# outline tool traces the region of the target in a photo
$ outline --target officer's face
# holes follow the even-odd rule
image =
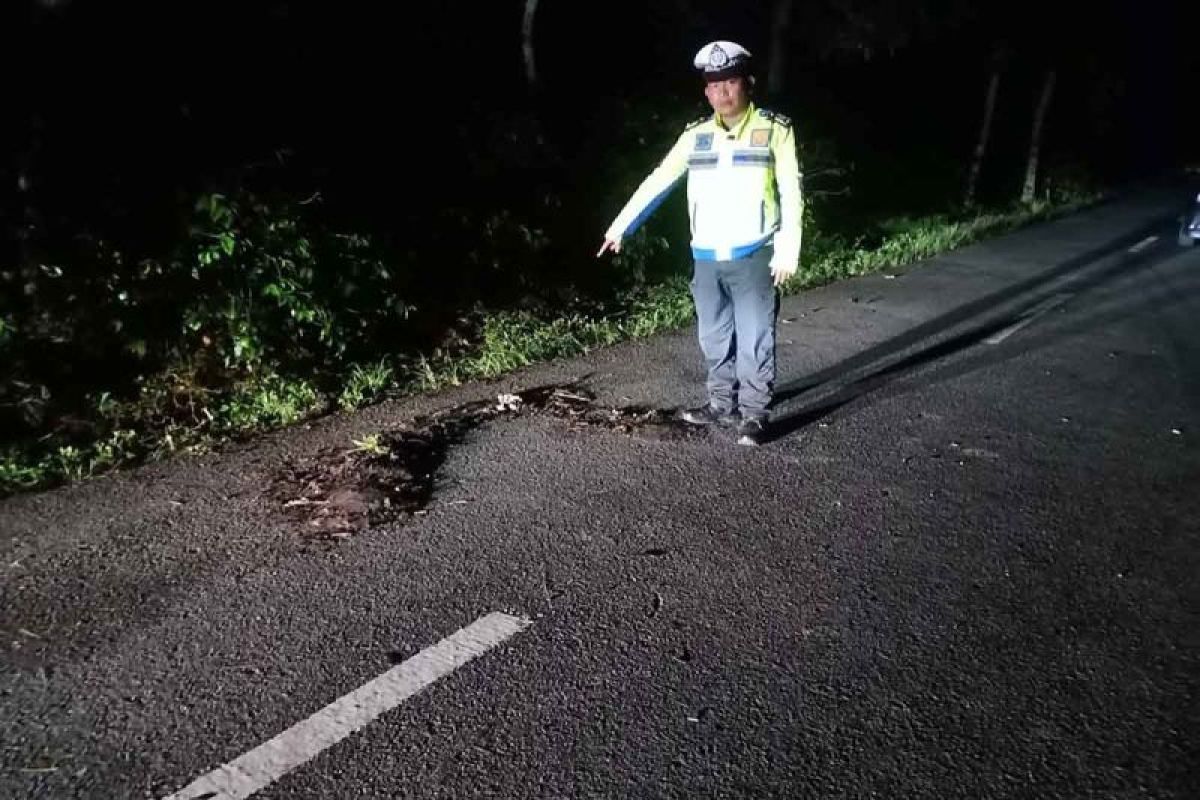
[[[715,111],[724,119],[731,119],[739,117],[747,108],[749,104],[749,92],[746,79],[740,75],[722,80],[706,83],[705,90],[706,97]]]

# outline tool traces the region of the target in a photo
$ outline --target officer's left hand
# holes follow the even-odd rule
[[[796,265],[784,265],[772,264],[771,269],[774,286],[779,287],[796,273]]]

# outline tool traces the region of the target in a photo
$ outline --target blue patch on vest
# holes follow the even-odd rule
[[[706,133],[697,133],[695,141],[695,151],[708,151],[712,149],[713,139],[713,135],[710,131]]]

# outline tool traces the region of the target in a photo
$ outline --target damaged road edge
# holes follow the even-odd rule
[[[499,419],[541,413],[567,422],[573,429],[596,428],[653,439],[666,440],[698,436],[700,432],[678,420],[673,410],[634,406],[607,408],[596,404],[594,394],[577,383],[537,387],[517,393],[499,394],[495,400],[471,402],[354,440],[354,449],[328,448],[284,465],[269,486],[268,496],[273,508],[292,524],[300,525],[301,536],[332,540],[347,538],[355,533],[425,512],[433,497],[439,472],[450,450],[481,425]]]

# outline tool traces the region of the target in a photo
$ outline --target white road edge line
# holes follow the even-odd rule
[[[1145,249],[1160,238],[1156,235],[1152,235],[1141,241],[1129,248],[1127,252],[1133,254]]]
[[[494,611],[422,651],[261,745],[193,782],[163,800],[236,800],[249,797],[344,738],[357,731],[439,679],[530,626],[530,620]]]
[[[1036,318],[1041,316],[1060,305],[1073,296],[1069,293],[1061,293],[1053,296],[1030,310],[1017,322],[995,333],[984,340],[988,345],[997,345],[1016,332],[1033,322]]]

